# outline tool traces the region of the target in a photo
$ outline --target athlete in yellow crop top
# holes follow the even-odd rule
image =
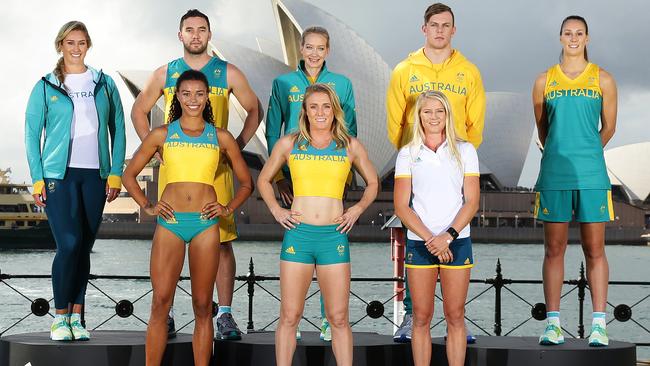
[[[163,95],[165,102],[165,118],[168,114],[168,105],[175,91],[174,84],[180,74],[189,69],[197,70],[206,74],[210,88],[210,98],[216,127],[228,129],[228,98],[234,96],[246,113],[242,130],[236,140],[242,150],[255,133],[263,116],[263,111],[257,97],[250,86],[244,73],[233,64],[216,58],[208,48],[208,43],[211,39],[210,20],[205,14],[196,9],[190,9],[180,19],[178,38],[183,46],[183,57],[164,64],[155,70],[134,102],[131,112],[131,117],[135,129],[140,139],[144,140],[152,127],[157,127],[160,122],[152,120],[150,125],[149,115],[159,98]],[[231,243],[238,235],[233,214],[220,218],[220,239],[223,245],[220,251],[219,271],[216,280],[220,316],[223,309],[230,309],[233,294],[236,263]],[[234,189],[232,169],[226,161],[221,161],[214,185],[220,204],[225,205],[233,198]],[[238,329],[228,326],[223,330],[221,325],[235,325],[234,321],[220,322],[218,315],[217,324],[219,329],[218,338],[230,337],[225,334],[235,334],[230,338],[239,339],[241,333]],[[165,174],[157,177],[160,195],[166,185],[162,180]],[[170,335],[174,334],[173,321],[170,316]],[[162,163],[162,156],[156,154],[156,158]],[[166,119],[162,123],[172,122]],[[163,163],[160,170],[165,169]]]
[[[327,197],[342,200],[347,178],[350,172],[351,164],[345,148],[338,148],[336,143],[333,139],[329,145],[322,149],[318,149],[304,141],[300,142],[297,138],[294,146],[289,156],[288,165],[291,172],[291,177],[294,189],[294,197],[301,197],[311,196],[322,197]]]
[[[281,253],[280,272],[281,305],[280,318],[276,332],[276,364],[290,364],[295,348],[295,334],[306,294],[315,268],[325,304],[326,314],[331,326],[332,339],[339,344],[334,350],[337,364],[352,364],[352,339],[348,319],[348,310],[350,279],[349,251],[347,234],[362,213],[375,198],[378,190],[378,177],[365,148],[356,138],[350,137],[344,125],[343,112],[335,92],[326,84],[315,84],[306,88],[299,120],[299,133],[283,136],[276,144],[269,159],[260,173],[258,183],[260,193],[276,220],[286,229]],[[295,196],[290,210],[282,208],[275,197],[272,185],[273,178],[285,163],[288,164],[293,182]],[[366,181],[366,188],[360,202],[344,210],[341,198],[346,179],[352,164]]]
[[[150,269],[153,289],[152,309],[148,324],[146,356],[147,364],[160,364],[167,339],[167,315],[172,302],[176,285],[183,266],[186,241],[191,244],[188,251],[192,288],[192,298],[195,310],[195,326],[193,342],[196,365],[208,365],[211,356],[213,337],[212,308],[213,285],[218,269],[220,245],[219,241],[218,218],[231,214],[250,196],[252,189],[252,180],[237,143],[229,131],[214,127],[208,96],[208,83],[204,73],[190,69],[179,76],[171,110],[174,122],[155,129],[147,136],[126,168],[123,178],[124,186],[146,214],[158,216],[158,223],[153,240]],[[161,152],[167,164],[166,177],[168,182],[160,199],[155,205],[148,201],[137,181],[136,177],[157,151]],[[219,203],[213,184],[221,153],[232,162],[234,172],[239,182],[239,188],[232,199],[223,205]]]

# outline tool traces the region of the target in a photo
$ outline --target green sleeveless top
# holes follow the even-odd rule
[[[589,63],[581,75],[574,79],[569,79],[557,64],[548,70],[544,94],[548,125],[548,133],[545,143],[538,179],[535,187],[537,191],[546,190],[611,189],[611,185],[607,173],[599,129],[599,125],[602,108],[602,92],[599,85],[599,67],[595,64]]]

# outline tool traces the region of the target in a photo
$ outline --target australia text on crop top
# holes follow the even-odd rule
[[[220,154],[216,128],[210,123],[205,122],[205,127],[203,132],[200,136],[192,137],[185,134],[182,130],[179,119],[169,124],[167,135],[164,145],[163,156],[167,178],[167,183],[184,182],[193,182],[213,185]]]
[[[296,141],[296,143],[290,154],[288,164],[293,185],[294,196],[311,196],[328,197],[338,199],[342,199],[347,178],[352,167],[345,148],[336,148],[336,141],[332,141],[328,147],[321,149],[314,148],[313,146]]]

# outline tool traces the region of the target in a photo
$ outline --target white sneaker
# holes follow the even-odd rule
[[[329,342],[332,340],[331,329],[330,325],[327,319],[323,317],[321,327],[320,336],[319,338],[324,341]]]
[[[69,341],[73,340],[73,337],[70,326],[68,322],[68,316],[62,316],[56,315],[51,326],[50,339],[56,341]]]
[[[74,340],[85,341],[90,340],[90,335],[87,329],[81,324],[81,320],[79,315],[72,315],[70,319],[70,323],[69,324],[72,335]]]

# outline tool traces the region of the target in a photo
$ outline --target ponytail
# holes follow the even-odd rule
[[[53,73],[62,86],[63,84],[64,86],[65,75],[64,58],[60,57],[57,62],[55,67],[53,71]]]

